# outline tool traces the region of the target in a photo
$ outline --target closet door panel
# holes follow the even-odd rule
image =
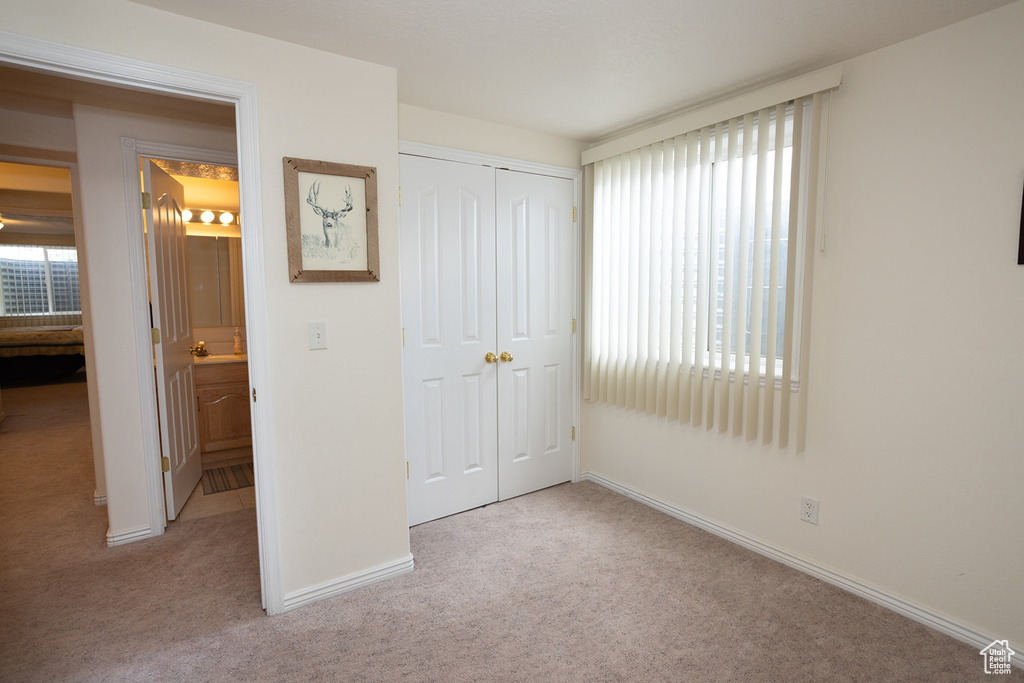
[[[498,421],[499,499],[506,499],[570,480],[572,475],[571,424],[572,333],[575,224],[572,219],[574,188],[571,180],[518,172],[500,170],[496,172],[497,238],[497,327],[498,351],[510,354],[511,360],[498,363]]]
[[[409,464],[408,498],[410,526],[497,501],[497,370],[484,357],[496,348],[494,232],[494,171],[489,168],[403,155],[401,159],[401,242],[407,459]]]

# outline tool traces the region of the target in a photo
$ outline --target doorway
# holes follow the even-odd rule
[[[250,384],[265,396],[269,395],[269,359],[266,329],[266,301],[261,220],[256,90],[254,85],[122,57],[113,62],[106,55],[24,36],[8,36],[0,50],[0,64],[16,68],[30,68],[36,74],[67,77],[77,83],[95,83],[123,92],[142,93],[159,97],[188,98],[174,101],[226,104],[235,111],[242,213],[248,216],[253,229],[243,239],[246,287]],[[149,520],[138,520],[133,527],[122,523],[117,533],[106,535],[109,546],[162,534],[166,523],[156,424],[155,396],[146,392],[152,388],[152,366],[148,303],[144,283],[142,292],[132,290],[131,315],[135,321],[134,338],[108,348],[107,355],[118,354],[102,364],[107,373],[124,374],[125,347],[132,349],[139,385],[123,394],[137,400],[143,413],[142,448],[134,451],[138,460],[120,471],[117,487],[106,492],[111,503],[117,494],[121,512],[135,509],[139,500],[146,502]],[[268,473],[257,482],[257,512],[263,605],[269,614],[279,614],[283,608],[280,555],[269,408],[270,400],[252,404],[251,411],[263,419],[254,419],[253,447],[256,470]],[[128,231],[132,282],[145,282],[145,259],[141,236],[135,237]],[[127,482],[145,480],[146,494],[140,498],[124,488]],[[128,216],[141,211],[140,194],[126,197]],[[110,420],[117,421],[116,410],[102,410]]]
[[[212,150],[197,158],[182,148],[178,158],[139,157],[140,174],[144,196],[142,222],[146,235],[147,269],[154,330],[153,351],[164,476],[164,497],[168,521],[192,519],[255,506],[255,500],[247,359],[245,344],[245,306],[237,166],[214,163],[214,159],[233,162],[232,155]]]
[[[410,526],[568,481],[574,477],[576,315],[578,296],[576,274],[578,234],[575,217],[575,183],[570,170],[559,176],[403,154],[400,165],[402,192],[401,223],[404,350],[409,518]]]

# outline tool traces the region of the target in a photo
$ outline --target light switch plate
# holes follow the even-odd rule
[[[309,350],[327,349],[327,342],[326,321],[310,321],[308,324],[309,346]]]

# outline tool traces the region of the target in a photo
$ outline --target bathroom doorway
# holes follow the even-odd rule
[[[183,149],[173,158],[139,155],[149,297],[154,326],[153,347],[166,516],[169,523],[256,507],[246,345],[242,247],[243,220],[240,215],[237,168],[228,155],[213,150],[198,156]]]

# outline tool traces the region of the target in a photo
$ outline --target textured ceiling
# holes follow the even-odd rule
[[[1006,4],[1012,0],[578,0],[444,0],[134,0],[145,5],[397,68],[400,102],[546,132],[589,142],[656,117],[760,84],[829,65],[929,31]]]

